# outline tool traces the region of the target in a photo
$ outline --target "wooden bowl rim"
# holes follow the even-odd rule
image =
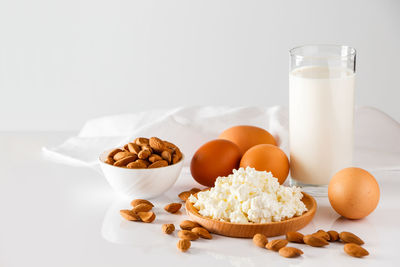
[[[299,216],[292,217],[292,218],[277,222],[259,223],[234,223],[223,221],[218,220],[202,216],[189,200],[186,201],[185,206],[187,212],[202,219],[215,222],[216,223],[239,226],[263,226],[270,225],[281,224],[297,220],[300,220],[306,216],[307,216],[311,215],[315,213],[317,208],[317,203],[315,199],[310,195],[304,192],[300,192],[304,195],[301,201],[304,203],[303,199],[306,198],[310,200],[311,200],[311,208],[306,211],[306,212]],[[206,189],[201,191],[208,191],[210,188]],[[197,193],[193,195],[197,198]]]

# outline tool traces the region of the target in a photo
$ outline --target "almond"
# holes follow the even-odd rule
[[[131,162],[134,162],[137,158],[137,156],[135,155],[133,156],[129,156],[121,159],[115,162],[113,165],[114,166],[122,167],[125,166]]]
[[[149,144],[149,140],[148,138],[140,137],[138,138],[136,138],[134,142],[136,144],[140,146],[148,145]]]
[[[162,228],[163,233],[167,234],[171,234],[175,229],[175,228],[174,224],[164,224],[163,223]]]
[[[131,153],[138,154],[141,150],[140,146],[134,143],[128,143],[127,145],[128,149]]]
[[[121,152],[116,153],[113,158],[116,162],[117,161],[126,157],[131,156],[135,156],[136,158],[138,157],[134,154],[130,152],[125,151],[121,151]]]
[[[289,242],[285,239],[275,239],[277,240],[273,240],[267,243],[265,247],[270,250],[277,251],[278,251],[283,247],[285,247],[288,243]]]
[[[304,236],[303,240],[305,244],[315,247],[321,247],[325,246],[329,244],[325,239],[319,236],[315,235],[307,235],[305,236]]]
[[[327,232],[329,235],[330,236],[330,240],[328,241],[333,242],[339,240],[339,235],[337,231],[331,230]]]
[[[253,243],[257,246],[262,248],[266,248],[265,247],[268,242],[268,240],[266,236],[262,234],[258,233],[253,236]]]
[[[180,152],[179,148],[176,148],[175,151],[172,156],[172,163],[174,164],[180,161],[182,157],[182,153]]]
[[[121,152],[123,151],[119,148],[115,148],[117,149],[114,149],[110,152],[109,153],[107,157],[109,157],[113,158],[115,154],[119,153],[117,152]]]
[[[179,240],[177,244],[177,248],[182,252],[186,252],[190,247],[191,246],[191,242],[189,240],[185,239],[180,239],[182,240]]]
[[[353,257],[359,257],[357,258],[363,257],[369,255],[369,253],[367,250],[360,246],[356,244],[352,243],[348,243],[344,245],[344,251],[349,255]]]
[[[318,230],[317,232],[312,235],[314,235],[318,236],[326,240],[327,241],[331,240],[330,239],[330,235],[326,232],[323,230]]]
[[[125,219],[131,221],[138,221],[140,219],[135,213],[130,210],[120,210],[120,215]]]
[[[208,230],[202,227],[194,227],[191,231],[195,233],[200,237],[206,239],[212,239],[212,235],[208,232]]]
[[[287,232],[286,234],[286,238],[289,242],[300,243],[304,243],[303,239],[304,235],[299,232]]]
[[[352,233],[348,232],[341,232],[339,235],[340,238],[343,242],[348,243],[353,243],[359,245],[363,245],[364,243],[364,241],[359,238],[359,237]]]
[[[147,212],[151,210],[153,206],[146,203],[142,203],[140,204],[139,204],[134,207],[133,207],[132,211],[137,214],[140,212]]]
[[[131,206],[134,207],[140,204],[144,204],[142,203],[146,204],[151,205],[153,208],[154,206],[150,201],[143,199],[135,199],[131,201]]]
[[[146,149],[142,150],[138,153],[137,157],[139,157],[137,158],[144,160],[142,159],[146,159],[151,155],[151,151]]]
[[[107,157],[107,160],[106,158],[105,163],[112,165],[115,163],[115,162],[112,157]]]
[[[128,163],[126,167],[129,168],[136,169],[140,169],[147,168],[147,165],[141,161],[136,160],[136,161]]]
[[[182,204],[180,203],[169,203],[171,204],[167,204],[164,208],[164,210],[165,210],[170,213],[175,213],[179,211],[182,206]]]
[[[195,222],[189,220],[185,220],[180,223],[180,228],[184,230],[190,230],[196,227],[201,227],[201,225]]]
[[[159,161],[163,159],[162,157],[156,154],[152,154],[148,159],[151,163],[153,163],[157,161]]]
[[[159,160],[161,161],[157,161],[149,165],[148,168],[155,168],[164,167],[168,166],[168,162],[164,160]]]
[[[178,233],[178,237],[182,239],[187,239],[191,241],[197,240],[200,237],[197,234],[188,230],[180,230]]]
[[[192,196],[192,192],[188,191],[183,191],[185,192],[181,192],[178,196],[182,201],[186,202],[186,201],[190,196],[191,194]]]
[[[160,139],[156,137],[151,137],[149,140],[149,144],[152,149],[157,152],[162,152],[164,150],[165,146],[164,142]]]
[[[146,169],[151,163],[149,161],[141,159],[138,159],[137,162],[140,162],[141,164],[144,163],[142,164],[146,165]]]
[[[171,163],[172,157],[171,158],[171,153],[165,150],[163,152],[162,150],[161,157],[169,163],[167,164]]]
[[[178,147],[174,144],[168,141],[164,140],[163,141],[165,146],[172,149],[176,148]]]
[[[146,223],[150,223],[154,221],[156,217],[154,213],[150,211],[146,212],[139,212],[137,213],[141,220]]]
[[[289,258],[297,257],[303,254],[303,251],[297,248],[291,247],[284,247],[279,250],[279,255],[284,257]]]
[[[197,193],[201,191],[201,189],[197,188],[192,188],[192,190],[191,188],[189,192],[192,194],[193,194]]]

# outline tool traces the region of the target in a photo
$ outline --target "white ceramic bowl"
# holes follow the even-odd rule
[[[102,153],[99,158],[100,166],[107,181],[116,192],[131,198],[142,198],[147,199],[156,197],[166,192],[169,188],[173,186],[179,176],[183,166],[184,156],[182,158],[178,163],[164,167],[147,169],[132,169],[114,166],[104,162],[111,149]]]

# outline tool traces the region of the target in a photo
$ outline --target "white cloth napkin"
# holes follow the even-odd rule
[[[156,136],[174,143],[179,146],[186,157],[186,166],[190,161],[191,157],[198,147],[210,140],[217,138],[222,131],[232,126],[239,125],[254,125],[268,130],[278,141],[279,146],[288,154],[288,111],[286,107],[276,106],[268,107],[189,107],[166,110],[156,110],[131,114],[104,117],[88,121],[81,130],[78,136],[69,138],[59,146],[52,148],[43,148],[45,155],[50,159],[69,164],[78,165],[97,166],[100,153],[107,149],[120,146],[140,136],[148,137]],[[354,165],[371,171],[376,170],[400,170],[400,124],[381,111],[370,107],[361,107],[356,109],[355,116],[355,142]]]

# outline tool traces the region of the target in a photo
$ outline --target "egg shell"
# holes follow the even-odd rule
[[[289,161],[285,153],[278,147],[274,145],[268,144],[261,144],[253,147],[246,151],[242,158],[240,163],[240,167],[246,168],[248,166],[252,167],[259,171],[264,171],[271,172],[274,177],[277,178],[280,184],[283,184],[287,177],[289,172]]]
[[[373,211],[374,211],[378,204],[380,196],[380,191],[379,186],[375,178],[367,171],[364,169],[353,167],[343,169],[335,174],[330,181],[328,188],[328,197],[331,205],[334,210],[341,215],[349,219],[360,219],[366,217]]]
[[[266,144],[277,145],[276,141],[272,135],[267,131],[259,127],[253,126],[242,125],[240,126],[235,126],[225,130],[219,136],[219,138],[231,141],[237,145],[241,151],[242,155],[250,148],[256,145],[262,144]]]
[[[193,178],[199,183],[205,186],[213,187],[217,177],[222,176],[226,176],[232,173],[233,169],[237,169],[240,162],[241,154],[237,145],[230,141],[221,139],[217,139],[208,142],[201,146],[195,153],[191,161],[190,167]]]

